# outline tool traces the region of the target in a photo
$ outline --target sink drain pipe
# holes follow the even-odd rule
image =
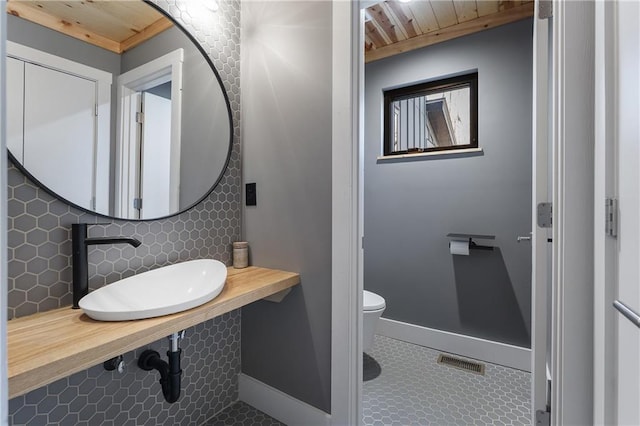
[[[170,403],[176,402],[179,398],[181,390],[181,381],[182,371],[180,365],[181,350],[179,347],[179,339],[184,338],[184,330],[168,337],[171,344],[171,349],[167,351],[168,363],[162,359],[158,352],[150,349],[143,351],[138,360],[138,366],[142,369],[147,371],[156,370],[160,373],[160,382],[165,400]]]

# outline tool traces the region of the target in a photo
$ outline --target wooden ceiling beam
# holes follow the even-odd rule
[[[410,10],[405,4],[394,1],[383,4],[389,9],[389,13],[393,15],[394,19],[403,27],[404,31],[408,39],[416,36],[422,32],[415,22],[414,16]],[[416,25],[418,30],[416,32]]]
[[[372,19],[383,31],[389,39],[391,43],[396,43],[407,38],[406,34],[404,34],[401,27],[391,20],[392,18],[387,12],[386,8],[384,7],[384,3],[380,3],[369,8],[368,9]]]
[[[504,10],[498,13],[489,15],[455,25],[385,46],[367,51],[365,54],[365,63],[367,63],[431,45],[460,37],[491,28],[528,18],[533,16],[534,8],[534,3],[530,2]]]
[[[365,21],[365,33],[370,39],[372,41],[375,48],[380,48],[385,46],[389,44],[391,40],[385,39],[386,36],[382,30],[378,28],[373,20],[368,20],[370,21]]]

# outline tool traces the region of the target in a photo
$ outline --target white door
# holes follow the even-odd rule
[[[142,127],[141,145],[141,172],[140,193],[142,200],[142,208],[140,212],[140,218],[155,218],[165,216],[171,213],[171,157],[172,153],[171,136],[171,100],[148,92],[142,92],[142,105],[144,116]]]
[[[617,177],[619,212],[618,253],[617,265],[618,269],[617,290],[616,299],[621,302],[636,313],[640,313],[640,128],[640,26],[640,2],[620,1],[616,3],[617,25],[616,103],[615,125],[617,136],[618,162]],[[617,318],[617,425],[640,425],[640,328],[621,313]]]
[[[531,340],[532,352],[531,369],[532,373],[531,390],[532,424],[537,424],[535,412],[540,412],[539,416],[546,416],[550,404],[548,388],[548,380],[550,344],[550,302],[551,292],[549,287],[551,279],[549,258],[551,246],[548,241],[551,236],[550,229],[537,219],[537,206],[542,203],[549,203],[552,199],[550,187],[549,145],[550,137],[549,112],[550,84],[549,68],[550,54],[549,46],[550,30],[549,21],[536,16],[534,20],[533,79],[533,120],[532,209],[532,336]],[[536,15],[540,11],[536,7]]]
[[[34,64],[25,63],[24,78],[24,133],[23,166],[42,182],[46,182],[49,188],[64,198],[88,209],[92,208],[94,193],[94,160],[96,133],[96,113],[97,97],[96,82]]]

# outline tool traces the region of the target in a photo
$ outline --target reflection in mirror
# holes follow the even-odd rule
[[[17,165],[55,195],[79,207],[102,215],[127,219],[149,219],[169,216],[189,208],[210,192],[221,176],[228,161],[231,145],[231,116],[227,97],[212,66],[201,50],[184,31],[152,6],[141,1],[84,2],[80,1],[13,1],[7,4],[7,60],[8,148]]]
[[[473,73],[390,90],[384,92],[385,106],[385,155],[411,154],[433,151],[472,148],[477,146],[477,73]]]

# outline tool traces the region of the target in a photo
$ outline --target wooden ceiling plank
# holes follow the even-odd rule
[[[499,2],[499,10],[501,11],[513,8],[521,5],[521,1],[517,0],[503,0]]]
[[[396,1],[385,1],[385,7],[389,8],[389,13],[393,16],[394,20],[400,24],[407,38],[410,38],[422,34],[422,32],[413,14],[407,5]]]
[[[454,0],[454,6],[456,13],[458,23],[466,22],[478,18],[477,6],[475,0]]]
[[[118,42],[130,36],[128,26],[125,24],[126,20],[118,19],[105,12],[105,5],[111,7],[116,6],[117,2],[88,2],[73,0],[65,1],[50,0],[46,1],[19,1],[14,3],[20,3],[38,10],[60,20],[71,23],[90,32]],[[124,17],[128,20],[128,16]]]
[[[105,6],[112,7],[117,7],[118,2],[88,2],[68,1],[66,7],[68,13],[73,14],[72,16],[86,28],[91,28],[93,32],[98,33],[106,37],[119,42],[129,36],[129,29],[126,23],[129,21],[129,17],[125,15],[125,19],[119,18],[110,13]],[[46,3],[60,3],[55,0]],[[52,11],[53,15],[56,12]]]
[[[110,21],[118,24],[127,29],[131,34],[139,32],[163,17],[165,16],[148,5],[141,1],[93,1],[86,4],[91,4],[93,9],[102,14],[102,16],[109,17]],[[129,36],[118,39],[122,41]]]
[[[389,44],[389,42],[385,40],[380,30],[376,26],[372,20],[365,22],[365,32],[372,42],[375,48],[380,48],[385,46]]]
[[[375,47],[374,43],[371,39],[368,34],[365,34],[365,51],[367,51],[371,50]]]
[[[166,19],[163,14],[141,1],[94,1],[72,0],[9,0],[14,14],[19,9],[22,16],[30,20],[29,16],[39,16],[37,23],[115,52],[120,51],[120,43],[129,39],[140,33],[149,33],[155,31],[158,19]],[[56,22],[65,22],[65,26],[61,29],[59,25],[51,25]],[[145,29],[150,25],[156,25],[150,29]],[[32,8],[33,12],[26,9]]]
[[[391,40],[381,27],[371,16],[369,9],[365,9],[365,19],[364,23],[365,33],[370,32],[373,38],[374,36],[379,43],[380,41],[378,37],[383,40],[381,40],[382,44],[375,43],[375,46],[385,46],[391,44]]]
[[[382,4],[377,4],[368,8],[372,20],[378,24],[378,25],[390,40],[391,43],[395,43],[399,41],[404,40],[407,38],[402,31],[401,26],[397,25],[387,13]]]
[[[140,32],[129,38],[125,40],[120,44],[120,48],[122,52],[126,51],[138,45],[160,33],[172,27],[173,27],[173,22],[163,16],[155,22],[145,28]]]
[[[15,16],[20,17],[72,37],[119,54],[120,43],[117,42],[79,26],[75,23],[52,16],[36,7],[31,7],[25,2],[18,2],[15,1],[7,3],[7,12]]]
[[[405,5],[411,10],[411,11],[423,34],[439,29],[440,27],[436,18],[429,0],[415,0]]]
[[[454,25],[458,24],[457,17],[454,5],[452,0],[431,0],[430,3],[440,29],[448,27]]]
[[[389,23],[397,36],[399,31],[403,37],[400,39],[405,39],[409,38],[409,36],[405,26],[403,22],[399,20],[397,16],[393,12],[389,5],[390,1],[385,1],[379,4],[384,13],[384,15]]]
[[[480,17],[499,12],[499,6],[500,0],[477,0],[477,10],[479,17]]]
[[[436,31],[370,51],[365,53],[365,62],[367,63],[402,53],[460,37],[480,31],[528,18],[533,16],[534,7],[534,3],[526,3],[526,4],[508,9],[496,14],[482,17],[453,26]]]

